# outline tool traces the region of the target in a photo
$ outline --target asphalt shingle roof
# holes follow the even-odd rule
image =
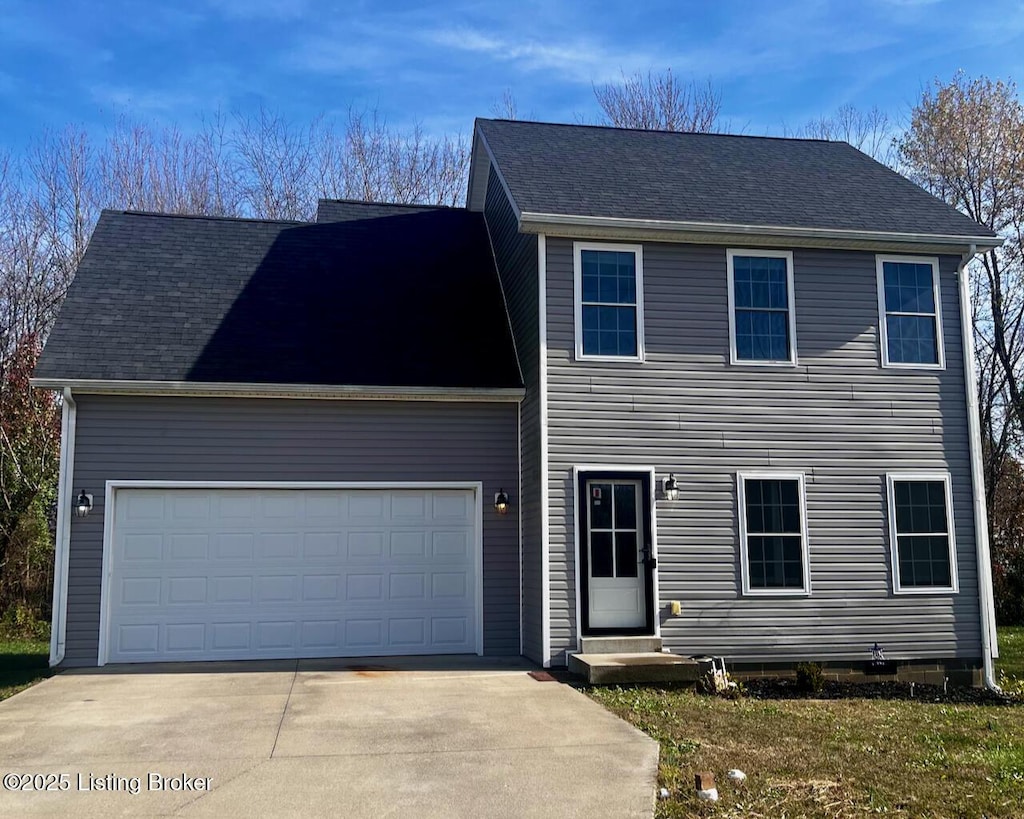
[[[475,125],[485,138],[520,212],[708,223],[987,237],[995,234],[845,142],[634,130],[605,127],[478,119]]]
[[[520,387],[521,381],[503,300],[482,215],[459,209],[389,210],[367,206],[364,218],[306,223],[191,217],[104,211],[35,372],[38,378],[472,388]]]

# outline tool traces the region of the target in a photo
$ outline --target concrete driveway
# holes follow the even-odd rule
[[[350,661],[318,661],[127,666],[62,673],[0,704],[0,773],[6,776],[0,796],[0,815],[112,815],[422,817],[540,816],[549,817],[648,817],[652,815],[658,745],[565,684],[532,680],[525,665],[472,658],[430,658],[357,666]],[[52,790],[10,791],[11,786]]]

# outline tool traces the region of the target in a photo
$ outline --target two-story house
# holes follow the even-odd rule
[[[773,670],[807,659],[859,671],[877,643],[904,675],[990,681],[995,638],[965,265],[999,238],[846,143],[477,120],[465,210],[323,201],[315,224],[104,212],[33,382],[63,391],[65,416],[52,662],[75,665],[147,661],[448,653],[515,654],[560,667],[574,654],[639,644],[681,656],[722,655],[739,671]]]

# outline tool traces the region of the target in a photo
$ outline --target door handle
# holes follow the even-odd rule
[[[653,570],[657,567],[657,560],[653,555],[652,544],[646,543],[641,551],[642,561],[646,567]]]

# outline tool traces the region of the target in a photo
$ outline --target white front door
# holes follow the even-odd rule
[[[258,488],[124,488],[116,491],[109,558],[107,661],[131,662],[369,656],[406,654],[475,653],[478,641],[476,503],[472,489],[298,489]]]
[[[586,481],[585,492],[587,503],[585,538],[588,592],[588,624],[590,629],[636,629],[646,626],[646,569],[644,561],[643,483],[639,480],[593,479]]]

